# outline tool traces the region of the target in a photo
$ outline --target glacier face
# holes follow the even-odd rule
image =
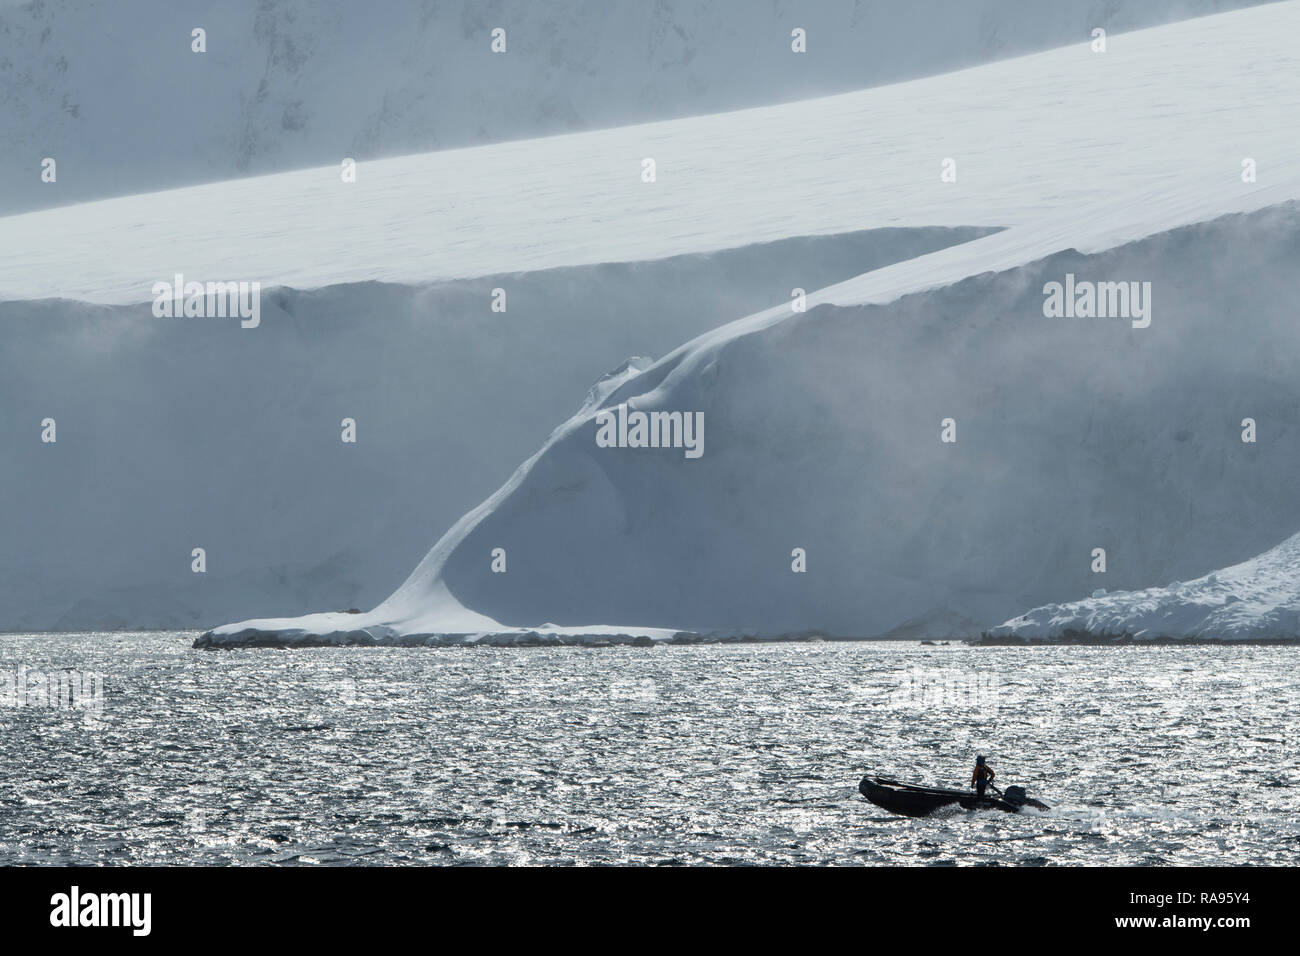
[[[492,0],[447,5],[428,0],[365,5],[343,2],[185,2],[134,0],[128,15],[114,2],[0,4],[0,139],[7,145],[0,158],[0,214],[250,174],[541,135],[787,101],[934,73],[1085,39],[1095,25],[1115,32],[1249,5],[1253,0],[1072,0],[1045,5],[1036,0],[931,0],[901,4],[830,0],[792,7],[778,0],[617,2]],[[49,156],[58,162],[58,187],[40,182],[40,162]],[[808,54],[790,53],[790,30],[798,26],[808,31]],[[507,53],[489,53],[490,30],[507,29]],[[207,53],[191,52],[191,30],[206,29]]]
[[[96,306],[59,300],[0,302],[0,448],[0,500],[19,504],[0,509],[0,629],[83,629],[204,626],[241,616],[371,607],[391,591],[441,533],[494,489],[574,410],[575,399],[599,374],[635,354],[657,356],[718,323],[718,316],[742,313],[787,299],[793,285],[819,285],[986,234],[982,229],[885,230],[833,237],[811,237],[657,261],[582,267],[419,286],[360,283],[307,291],[265,290],[259,328],[243,330],[236,320],[152,317],[149,305]],[[41,443],[39,423],[49,416],[57,422],[57,443]],[[190,572],[192,548],[206,548],[207,571]],[[340,441],[345,416],[357,421],[357,444]],[[507,292],[505,313],[492,312],[493,288]]]
[[[1300,528],[1300,503],[1279,476],[1300,467],[1300,400],[1289,358],[1300,346],[1292,305],[1300,294],[1300,213],[1294,203],[1180,228],[1090,256],[1071,251],[878,305],[824,307],[769,323],[736,322],[676,351],[605,397],[602,407],[701,410],[708,425],[708,451],[696,461],[673,449],[597,448],[592,407],[573,417],[498,493],[455,525],[393,596],[353,623],[409,633],[446,631],[466,611],[509,627],[605,625],[776,634],[813,630],[866,637],[941,607],[989,625],[1028,607],[1090,591],[1181,578],[1270,546],[1278,528]],[[1112,319],[1046,319],[1042,288],[1067,274],[1152,281],[1155,311],[1149,329]],[[218,637],[246,629],[337,628],[337,621],[253,621],[218,629]],[[1092,548],[1109,554],[1104,579],[1090,571]],[[1243,417],[1259,422],[1259,442],[1240,441]],[[508,574],[491,571],[491,554],[500,547],[510,557]],[[941,420],[955,418],[958,441],[940,442]],[[807,573],[791,572],[794,548],[807,552]]]

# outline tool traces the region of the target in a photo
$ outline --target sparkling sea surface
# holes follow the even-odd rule
[[[595,648],[191,650],[197,631],[60,635],[0,635],[0,864],[517,864],[1296,865],[1300,860],[1300,752],[1295,737],[1300,698],[1297,647],[982,648],[904,643],[821,643]],[[1001,785],[1019,783],[1053,809],[1014,814],[952,810],[923,820],[894,816],[864,801],[856,786],[865,773],[954,788],[966,784],[976,752],[987,754]],[[47,677],[72,689],[46,694]]]

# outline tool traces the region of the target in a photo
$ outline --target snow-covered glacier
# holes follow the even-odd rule
[[[1167,585],[1117,593],[1099,593],[1093,598],[1035,608],[987,632],[990,639],[1051,640],[1075,640],[1124,639],[1143,640],[1178,639],[1271,641],[1300,639],[1300,533],[1255,558],[1184,582],[1174,581]]]
[[[423,0],[360,4],[339,0],[184,0],[25,2],[8,1],[0,9],[0,214],[253,174],[491,142],[770,104],[912,78],[1084,39],[1095,26],[1117,32],[1251,4],[1254,0],[934,0],[899,3],[828,0],[791,5],[779,0],[599,0],[478,0],[454,4]],[[791,30],[805,30],[808,53],[791,53]],[[57,161],[55,184],[38,175],[46,157]],[[504,52],[492,53],[492,30],[504,29]],[[195,29],[204,29],[204,53],[193,51]]]
[[[253,614],[252,639],[398,640],[426,634],[662,637],[676,632],[898,634],[928,622],[996,623],[1029,606],[1094,590],[1070,571],[1082,537],[1107,535],[1134,495],[1130,463],[1157,453],[1165,399],[1146,368],[1177,322],[1229,357],[1258,347],[1265,365],[1292,344],[1276,324],[1300,176],[1297,2],[1273,4],[1125,34],[1122,27],[1234,4],[1079,4],[1020,10],[1011,33],[980,3],[952,13],[979,20],[980,60],[1071,37],[1071,46],[955,72],[813,100],[567,135],[362,162],[356,183],[339,181],[339,144],[383,141],[379,126],[418,131],[409,97],[385,95],[385,122],[350,140],[354,108],[317,109],[333,87],[308,75],[352,17],[330,7],[259,6],[254,42],[214,63],[232,70],[268,42],[261,92],[241,115],[241,173],[317,161],[332,165],[0,217],[0,397],[5,448],[0,519],[0,627],[186,626]],[[1219,415],[1243,388],[1265,429],[1243,453],[1272,475],[1290,426],[1281,379],[1272,399],[1176,339],[1164,348],[1187,376],[1217,383],[1173,408]],[[1156,315],[1149,329],[1042,318],[1041,285],[1067,275],[1152,283]],[[190,278],[263,282],[261,326],[152,317],[150,288],[180,271]],[[35,4],[7,11],[11,37],[42,25],[0,69],[46,92],[94,66],[86,55],[58,67],[61,9]],[[621,408],[699,416],[700,458],[597,445],[598,417]],[[1216,567],[1269,546],[1257,523],[1293,520],[1277,494],[1263,492],[1208,550],[1162,556]],[[1039,536],[1014,541],[1027,565],[981,557],[998,520],[1022,529],[1000,496],[1036,468],[1056,484],[1023,502]],[[1141,587],[1160,560],[1109,535],[1110,578]],[[1208,483],[1222,451],[1196,416],[1174,430]],[[74,98],[53,129],[76,139],[113,120]],[[220,158],[179,123],[154,160],[188,178],[172,149]],[[645,101],[647,117],[746,101],[710,98],[695,77],[692,98]],[[371,607],[450,526],[404,587],[369,613],[285,618],[311,608]],[[1023,402],[1036,386],[1045,402],[1073,381],[1074,399],[1044,423]],[[927,65],[882,57],[862,84],[926,72]],[[1053,518],[1044,496],[1086,495],[1093,527],[1071,512]],[[880,25],[884,9],[825,5],[816,13]],[[1174,498],[1203,508],[1218,493],[1185,477]],[[510,121],[484,130],[487,140],[554,128]],[[402,85],[409,59],[356,82]],[[28,440],[46,415],[60,422],[57,446]],[[218,12],[228,41],[249,11],[235,4]],[[170,182],[141,154],[129,166],[154,186]],[[360,420],[360,445],[339,446],[340,418]],[[1090,50],[1086,25],[1112,28],[1108,52]],[[191,575],[188,553],[202,543],[212,559],[206,575]],[[727,88],[769,102],[785,95],[737,81]],[[968,53],[938,45],[933,66],[962,64]],[[498,285],[511,294],[507,315],[487,307]],[[808,289],[808,312],[791,312],[794,287]],[[921,25],[914,6],[887,35]],[[1121,396],[1148,409],[1137,428]],[[656,158],[658,180],[641,180],[644,157]],[[670,3],[634,16],[680,17]],[[439,30],[436,10],[409,31]],[[1092,444],[1057,447],[1081,428]],[[1041,469],[1049,451],[1071,469]],[[959,440],[937,441],[949,416]],[[474,507],[534,450],[500,491]],[[1209,308],[1238,319],[1215,327]],[[1241,179],[1246,156],[1259,180]]]
[[[1111,37],[1105,53],[1093,53],[1085,36],[1073,45],[943,75],[828,97],[725,113],[363,162],[354,182],[343,182],[338,164],[93,202],[0,218],[0,301],[57,297],[104,304],[147,304],[154,284],[180,273],[200,281],[244,280],[303,289],[358,282],[423,283],[706,253],[805,236],[839,235],[888,228],[1055,226],[1061,249],[1083,234],[1077,219],[1126,196],[1153,202],[1151,232],[1178,222],[1176,211],[1190,199],[1275,194],[1297,162],[1293,116],[1300,110],[1292,38],[1300,28],[1300,5],[1287,1]],[[1240,177],[1244,157],[1258,163],[1258,182],[1248,187]],[[745,314],[738,310],[705,317],[710,328]],[[654,182],[643,180],[646,159],[654,161]],[[1002,260],[1005,268],[1028,260],[1019,254]]]
[[[786,634],[875,635],[938,615],[992,625],[1031,607],[1089,592],[1181,578],[1257,554],[1300,525],[1300,504],[1279,476],[1295,472],[1300,400],[1288,359],[1300,345],[1292,304],[1300,293],[1300,150],[1288,116],[1300,101],[1300,63],[1285,36],[1300,26],[1300,4],[1288,3],[1130,34],[1125,55],[1090,73],[1070,48],[872,92],[873,115],[895,110],[890,132],[947,129],[950,140],[988,150],[973,184],[946,192],[878,174],[881,199],[926,217],[945,201],[969,222],[1009,226],[1001,232],[872,271],[810,294],[806,313],[780,305],[721,327],[595,393],[497,493],[452,526],[394,595],[367,613],[250,620],[215,629],[203,642],[463,640],[486,634]],[[1045,317],[1045,292],[1074,280],[1145,285],[1149,320]],[[602,447],[604,416],[631,412],[698,414],[705,447],[698,458],[674,448]],[[968,99],[1023,90],[1014,130],[966,129]],[[1242,178],[1243,157],[1267,156],[1268,178]],[[1258,424],[1257,441],[1241,440],[1246,418]],[[1108,556],[1104,576],[1093,572],[1098,548]],[[1278,67],[1260,75],[1261,57]]]
[[[1184,578],[1223,561],[1255,555],[1275,541],[1277,528],[1300,528],[1300,504],[1285,476],[1300,468],[1300,400],[1291,360],[1300,346],[1291,304],[1300,296],[1300,207],[1290,203],[1183,227],[1088,256],[1072,250],[879,304],[820,307],[801,315],[739,322],[689,343],[576,413],[493,497],[456,523],[392,597],[369,613],[241,622],[215,630],[207,642],[316,637],[398,639],[590,628],[629,635],[639,627],[702,633],[875,635],[941,606],[988,626],[1027,608],[1096,589]],[[1150,280],[1154,314],[1149,327],[1135,330],[1127,319],[1044,319],[1042,288],[1067,275]],[[618,408],[702,413],[705,453],[693,460],[676,448],[599,448],[597,412]],[[1258,423],[1258,441],[1242,443],[1244,418]],[[1106,574],[1092,573],[1095,548],[1107,553]],[[956,442],[941,442],[944,419],[955,422]],[[797,549],[805,556],[807,572],[792,571]],[[494,555],[505,555],[505,573],[493,571]],[[974,244],[1010,241],[1006,232]]]

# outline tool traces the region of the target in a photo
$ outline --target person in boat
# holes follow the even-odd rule
[[[975,767],[972,774],[971,785],[976,788],[978,796],[983,797],[987,786],[991,783],[996,774],[992,767],[986,763],[986,757],[980,754],[976,759]]]

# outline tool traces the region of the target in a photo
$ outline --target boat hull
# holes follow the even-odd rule
[[[1022,802],[1014,802],[1003,797],[987,794],[981,797],[974,792],[907,785],[887,778],[867,776],[860,782],[859,791],[872,803],[896,814],[918,817],[926,816],[944,807],[957,806],[966,810],[984,810],[993,809],[1015,813],[1027,806],[1048,810],[1047,805],[1028,797]]]

